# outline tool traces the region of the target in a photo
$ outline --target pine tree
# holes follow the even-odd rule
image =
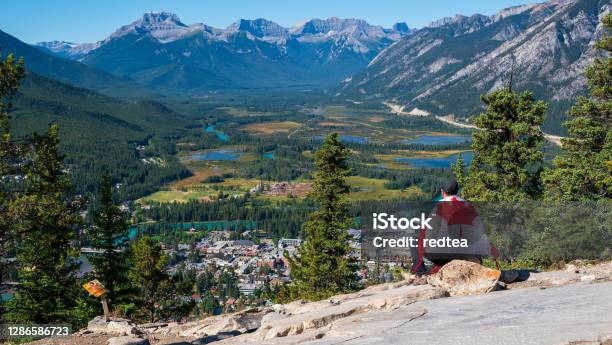
[[[459,154],[457,158],[457,159],[456,163],[451,166],[451,170],[452,172],[455,176],[457,182],[458,182],[459,186],[463,186],[465,182],[466,179],[465,174],[465,162],[461,154]]]
[[[13,225],[19,236],[17,247],[17,260],[19,264],[19,282],[14,297],[7,305],[7,319],[16,322],[48,323],[73,321],[72,314],[76,308],[77,295],[79,291],[76,282],[75,272],[78,266],[73,257],[77,256],[72,251],[71,240],[75,238],[75,226],[79,224],[80,218],[77,213],[79,205],[67,201],[66,194],[70,186],[68,179],[62,168],[62,158],[58,151],[59,137],[58,126],[53,125],[45,136],[34,135],[34,151],[32,164],[26,167],[28,186],[26,193],[16,198],[10,209],[10,218],[19,220]]]
[[[171,283],[170,278],[166,272],[166,257],[162,252],[161,246],[153,242],[151,238],[147,236],[143,236],[132,245],[132,268],[129,273],[130,279],[134,287],[140,290],[137,296],[137,302],[141,308],[140,317],[152,322],[158,320],[163,313],[164,305],[168,298]]]
[[[547,107],[543,101],[535,101],[531,92],[525,92],[519,95],[513,92],[508,88],[503,88],[482,97],[483,102],[487,105],[487,110],[475,119],[475,124],[482,130],[473,134],[474,141],[472,146],[474,153],[474,157],[463,187],[463,195],[472,200],[488,200],[506,201],[538,198],[541,193],[540,177],[543,154],[539,149],[543,141],[543,135],[540,129]]]
[[[91,247],[102,251],[102,255],[90,257],[90,260],[94,268],[96,277],[101,281],[110,292],[109,298],[111,305],[121,299],[120,292],[126,289],[127,283],[128,259],[126,254],[129,240],[128,235],[128,225],[125,213],[120,210],[113,202],[112,184],[110,175],[104,175],[100,184],[98,200],[99,206],[97,211],[94,216],[94,225],[89,232],[91,239]]]
[[[209,315],[215,315],[216,310],[219,308],[217,300],[214,297],[210,292],[211,291],[206,291],[202,296],[202,301],[200,307],[204,313],[208,314]]]
[[[9,113],[12,108],[11,99],[14,95],[24,74],[23,59],[16,63],[13,55],[8,55],[5,60],[0,60],[0,258],[5,258],[8,248],[13,242],[15,238],[15,234],[12,230],[12,221],[9,216],[9,212],[10,204],[16,196],[16,191],[11,186],[13,176],[17,176],[20,172],[14,167],[20,163],[18,159],[19,146],[15,144],[11,138],[9,119]],[[4,260],[0,260],[0,279],[5,276],[6,269]],[[4,314],[4,309],[1,301],[0,303],[0,323],[2,323]]]
[[[562,139],[564,154],[557,157],[554,161],[554,169],[545,171],[543,178],[546,188],[546,197],[555,200],[592,200],[612,198],[612,56],[612,36],[610,32],[612,28],[612,14],[608,14],[602,21],[608,32],[597,44],[597,48],[603,51],[604,58],[597,58],[594,63],[587,69],[586,73],[591,98],[580,97],[568,114],[573,118],[565,123],[570,137]]]
[[[4,177],[11,173],[11,168],[10,159],[15,158],[15,144],[11,139],[9,117],[9,113],[12,109],[11,99],[15,94],[19,86],[20,81],[24,75],[24,62],[22,58],[16,63],[12,53],[4,61],[0,60],[0,176],[3,182],[5,181]],[[4,188],[0,188],[0,201],[4,199],[7,192]]]
[[[351,291],[357,287],[355,261],[349,257],[350,251],[348,229],[351,224],[351,218],[349,212],[347,198],[350,188],[346,181],[350,171],[346,162],[351,152],[342,145],[337,134],[333,133],[327,137],[322,147],[315,155],[315,163],[318,170],[314,175],[313,189],[310,195],[314,200],[318,202],[319,208],[304,225],[306,236],[306,241],[298,250],[297,257],[287,257],[290,263],[292,282],[289,288],[293,297],[315,300],[326,298],[332,295]]]

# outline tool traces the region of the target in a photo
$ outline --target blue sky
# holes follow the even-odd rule
[[[187,24],[202,22],[215,27],[223,28],[239,18],[253,19],[261,17],[272,20],[284,26],[290,26],[301,20],[311,18],[343,17],[362,18],[373,24],[389,27],[395,22],[404,21],[411,27],[420,28],[433,20],[459,13],[469,15],[476,13],[492,14],[503,8],[528,2],[530,0],[305,0],[117,0],[93,1],[87,0],[15,0],[3,4],[0,14],[0,29],[26,42],[31,43],[56,39],[81,43],[101,40],[120,26],[131,23],[145,12],[154,11],[169,11],[175,13]]]

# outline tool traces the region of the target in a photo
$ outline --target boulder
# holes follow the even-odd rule
[[[445,265],[436,273],[428,277],[427,281],[429,285],[446,290],[450,296],[475,295],[481,294],[496,290],[501,273],[500,271],[491,269],[476,263],[462,260],[453,260]]]
[[[95,333],[103,333],[121,335],[137,335],[144,333],[132,322],[130,320],[118,318],[111,318],[108,322],[101,316],[99,316],[88,322],[88,330]]]
[[[130,336],[118,336],[120,337],[115,337],[108,339],[108,345],[150,345],[150,343],[147,339]]]
[[[600,340],[601,345],[612,345],[612,333],[605,335],[599,337],[599,342]]]
[[[264,316],[266,314],[271,311],[270,309],[252,308],[232,314],[210,317],[192,324],[187,328],[183,328],[178,334],[183,337],[187,337],[194,336],[198,337],[205,336],[212,336],[223,333],[226,334],[233,334],[237,332],[242,333],[253,331],[260,327],[261,320]]]
[[[560,286],[582,282],[601,282],[612,281],[612,261],[602,262],[595,264],[589,264],[576,260],[571,263],[566,265],[564,270],[540,272],[532,272],[529,276],[528,280],[508,285],[512,289],[516,288],[537,287],[544,288]]]

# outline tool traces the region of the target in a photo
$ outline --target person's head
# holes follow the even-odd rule
[[[446,182],[442,188],[442,193],[443,197],[449,196],[452,195],[457,195],[459,191],[459,186],[456,180],[457,179],[452,178]]]

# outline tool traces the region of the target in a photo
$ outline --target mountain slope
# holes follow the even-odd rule
[[[52,122],[60,126],[61,146],[76,191],[80,193],[92,192],[96,190],[101,176],[105,171],[112,173],[114,180],[123,185],[118,191],[122,199],[133,199],[155,190],[161,185],[188,173],[168,149],[173,147],[173,138],[184,130],[190,121],[185,116],[176,113],[157,102],[151,101],[125,102],[85,89],[75,87],[32,73],[28,73],[14,101],[14,109],[11,114],[11,125],[16,136],[21,137],[33,132],[44,133]],[[148,164],[141,159],[147,157],[158,157],[164,160],[164,165]],[[137,145],[145,145],[146,150],[138,150]]]
[[[596,55],[593,45],[597,37],[602,34],[601,15],[611,10],[608,1],[594,0],[554,0],[541,4],[527,5],[507,9],[491,17],[476,15],[470,17],[458,16],[438,21],[389,47],[373,60],[364,71],[343,82],[339,88],[338,95],[345,97],[355,97],[393,102],[404,105],[406,109],[420,108],[439,115],[452,114],[459,117],[468,117],[481,111],[481,104],[479,96],[508,83],[512,71],[514,88],[518,90],[528,89],[534,91],[537,97],[550,102],[549,114],[545,126],[550,131],[559,133],[561,118],[577,95],[586,92],[585,67],[590,64]]]
[[[79,62],[57,57],[42,50],[31,46],[0,30],[0,46],[4,55],[12,53],[17,57],[22,57],[25,59],[26,69],[43,76],[55,79],[61,82],[101,92],[110,95],[124,97],[127,95],[139,96],[137,95],[150,95],[152,92],[130,80],[114,76],[108,73],[85,65]]]
[[[40,47],[58,55],[78,59],[84,63],[122,77],[126,77],[147,85],[169,87],[176,90],[194,92],[223,88],[266,88],[332,85],[349,76],[362,70],[374,56],[387,46],[412,32],[405,23],[399,23],[389,29],[371,25],[362,20],[332,18],[323,20],[315,19],[305,21],[291,28],[285,28],[266,19],[240,20],[223,29],[216,29],[203,24],[185,25],[175,14],[151,12],[132,23],[120,28],[104,40],[92,45],[78,45],[55,42],[39,43]]]

